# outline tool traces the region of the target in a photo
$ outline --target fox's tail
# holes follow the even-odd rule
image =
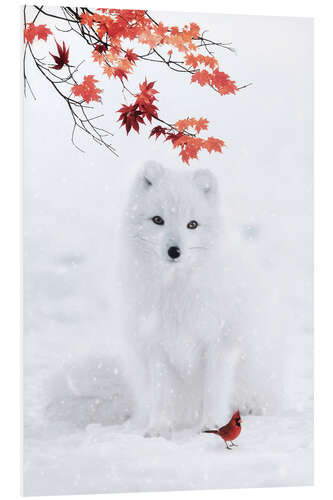
[[[79,427],[84,427],[91,423],[98,423],[102,425],[116,425],[121,424],[131,417],[134,410],[134,395],[128,382],[122,360],[116,355],[95,354],[78,356],[76,362],[68,363],[55,371],[45,385],[46,414],[52,420],[69,422]]]

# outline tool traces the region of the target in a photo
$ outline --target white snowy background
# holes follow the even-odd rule
[[[70,42],[70,60],[84,61],[83,74],[96,73],[103,89],[102,124],[114,133],[113,142],[120,156],[119,160],[81,134],[76,140],[86,153],[77,152],[70,141],[72,121],[64,103],[41,77],[31,61],[27,63],[30,83],[37,96],[36,102],[29,95],[25,102],[24,131],[24,419],[25,426],[24,493],[29,495],[237,487],[304,485],[312,483],[312,22],[308,19],[169,13],[154,13],[165,24],[183,25],[192,20],[208,30],[211,39],[233,43],[237,56],[223,49],[215,50],[221,66],[239,84],[254,83],[234,96],[220,97],[214,92],[190,83],[186,75],[175,73],[160,65],[140,62],[129,84],[134,91],[145,76],[158,82],[160,114],[172,123],[187,116],[206,117],[210,120],[209,134],[223,139],[228,145],[223,154],[201,154],[199,164],[213,170],[219,179],[224,219],[243,259],[248,263],[249,275],[245,277],[254,310],[265,308],[266,330],[276,330],[285,340],[285,352],[276,354],[289,360],[286,387],[288,402],[277,415],[245,416],[239,447],[231,452],[211,436],[182,433],[169,440],[136,436],[119,427],[109,425],[105,414],[90,415],[74,408],[57,420],[46,408],[60,389],[52,382],[75,366],[94,377],[93,368],[107,366],[109,341],[112,336],[112,270],[116,231],[129,184],[144,161],[151,158],[187,169],[169,145],[148,138],[149,127],[139,135],[119,129],[116,111],[124,101],[120,83],[103,77],[77,39],[58,33],[56,39]],[[46,55],[49,49],[42,40],[34,45],[40,55]],[[54,24],[45,19],[46,23],[54,30]]]

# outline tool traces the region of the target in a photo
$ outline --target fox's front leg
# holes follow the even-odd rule
[[[145,433],[146,437],[158,436],[171,437],[174,415],[173,395],[172,382],[172,371],[169,362],[167,358],[161,349],[156,348],[151,350],[148,361],[149,377],[148,383],[150,403],[149,423]]]
[[[221,340],[216,340],[208,346],[205,352],[205,376],[203,388],[203,410],[202,427],[206,429],[219,427],[226,421],[229,416],[230,408],[236,365],[238,358],[238,349],[230,344]]]

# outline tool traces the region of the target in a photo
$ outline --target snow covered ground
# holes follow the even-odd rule
[[[221,52],[225,70],[241,83],[255,82],[237,96],[218,97],[193,85],[188,87],[172,74],[142,65],[130,84],[134,87],[147,75],[158,82],[160,105],[173,121],[186,116],[207,116],[211,122],[211,135],[223,138],[229,145],[222,157],[203,155],[201,164],[212,169],[220,179],[225,219],[242,256],[249,262],[249,275],[245,276],[254,309],[266,308],[263,332],[274,330],[285,339],[285,351],[276,353],[288,362],[286,385],[288,404],[277,416],[245,416],[238,447],[229,452],[216,436],[185,432],[177,434],[170,440],[134,436],[127,428],[110,425],[110,403],[99,392],[80,404],[63,396],[56,381],[67,374],[69,368],[77,364],[85,375],[90,373],[89,359],[102,359],[107,366],[110,343],[117,334],[110,329],[112,314],[112,259],[116,230],[129,183],[144,160],[159,158],[165,165],[179,161],[167,144],[147,140],[144,134],[127,136],[113,121],[122,97],[118,82],[103,80],[106,127],[112,129],[120,157],[119,161],[81,136],[85,154],[76,151],[70,142],[71,120],[64,105],[30,65],[30,82],[38,97],[37,103],[28,98],[25,103],[24,242],[25,311],[24,364],[24,493],[28,495],[186,489],[306,485],[312,482],[312,103],[311,22],[304,19],[168,14],[159,14],[165,23],[184,24],[190,19],[209,29],[212,38],[233,41],[239,56]],[[88,61],[90,54],[81,54],[86,59],[85,74],[96,70]],[[58,406],[49,405],[56,398]],[[74,39],[70,49],[75,53]]]
[[[130,432],[126,426],[103,425],[94,421],[103,421],[109,409],[106,401],[95,399],[79,403],[73,399],[73,408],[67,399],[62,403],[70,409],[62,414],[65,418],[59,422],[47,408],[49,399],[55,396],[44,389],[49,386],[51,367],[58,366],[55,373],[60,372],[64,357],[66,366],[70,366],[72,357],[81,356],[75,353],[75,344],[87,338],[91,323],[85,318],[81,328],[77,328],[75,338],[68,342],[68,335],[72,335],[73,325],[66,329],[57,319],[54,327],[38,332],[39,342],[33,336],[26,341],[25,398],[25,432],[24,495],[92,493],[188,489],[255,487],[309,485],[312,481],[311,338],[307,337],[294,364],[294,377],[289,386],[294,396],[295,408],[276,416],[245,416],[241,434],[237,441],[240,446],[229,451],[225,449],[223,441],[215,436],[184,431],[176,434],[169,440],[162,438],[145,438]],[[101,404],[101,413],[93,413],[86,408]],[[93,339],[88,345],[94,350]],[[63,333],[63,339],[59,340],[59,332]],[[86,414],[77,413],[77,408]],[[87,322],[86,331],[82,326]]]
[[[168,490],[292,486],[312,484],[312,420],[309,414],[295,415],[281,417],[244,417],[243,432],[238,440],[239,447],[229,450],[225,449],[223,441],[215,436],[203,434],[195,436],[177,435],[172,441],[161,438],[145,438],[113,428],[92,424],[83,431],[66,432],[62,429],[45,427],[37,438],[27,438],[27,445],[30,450],[25,470],[26,478],[25,494],[72,494]]]

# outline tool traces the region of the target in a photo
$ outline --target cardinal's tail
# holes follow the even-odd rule
[[[217,434],[219,433],[218,430],[206,430],[202,432],[206,433],[210,433]]]

